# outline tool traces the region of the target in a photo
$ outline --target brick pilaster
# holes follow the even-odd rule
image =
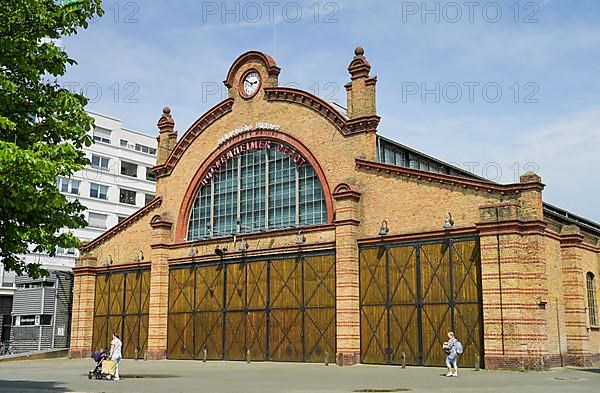
[[[163,220],[160,216],[156,216],[150,221],[153,228],[152,238],[153,242],[152,247],[151,274],[148,338],[148,343],[147,358],[155,360],[164,359],[167,357],[167,330],[168,308],[168,290],[169,268],[167,259],[168,257],[168,250],[166,245],[170,242],[172,225],[169,221]]]
[[[562,269],[565,317],[567,344],[567,365],[582,366],[588,365],[591,354],[589,344],[589,335],[587,329],[588,323],[585,273],[582,267],[582,256],[578,246],[583,242],[583,238],[578,227],[574,225],[565,225],[561,230],[560,236]]]
[[[480,207],[480,221],[477,225],[480,233],[483,306],[484,340],[484,360],[486,368],[539,369],[546,366],[546,361],[559,355],[548,351],[548,280],[546,270],[544,229],[545,225],[542,220],[541,197],[542,184],[538,175],[526,174],[521,179],[521,183],[535,183],[540,186],[520,195],[518,199],[497,204]]]
[[[73,301],[71,330],[70,341],[70,353],[72,357],[79,358],[85,358],[90,356],[92,352],[93,326],[96,274],[95,273],[96,257],[82,257],[77,259],[76,266],[73,270],[74,274]]]
[[[357,242],[360,193],[355,187],[340,183],[335,189],[333,195],[336,202],[335,218],[336,230],[336,360],[339,365],[352,365],[360,362],[360,321],[359,298],[359,266]]]

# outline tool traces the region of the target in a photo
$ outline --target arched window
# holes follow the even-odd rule
[[[591,326],[598,326],[596,306],[595,281],[594,273],[588,272],[586,276],[587,287],[588,303],[589,322]]]
[[[268,140],[246,142],[229,149],[215,160],[202,180],[200,189],[194,201],[190,215],[187,236],[189,240],[294,227],[326,223],[327,212],[323,189],[315,171],[305,158],[292,147],[282,143]]]

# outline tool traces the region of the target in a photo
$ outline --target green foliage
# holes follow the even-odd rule
[[[79,29],[87,28],[89,18],[102,15],[101,0],[82,0],[61,5],[57,0],[12,0],[0,2],[0,111],[0,259],[6,269],[36,277],[45,273],[37,264],[25,265],[17,256],[28,252],[28,247],[35,247],[35,252],[47,252],[53,256],[57,247],[77,247],[80,241],[70,233],[62,233],[61,228],[79,228],[87,225],[81,212],[85,209],[78,201],[69,201],[57,190],[56,181],[58,176],[68,177],[88,163],[81,148],[93,142],[86,132],[93,126],[93,119],[85,113],[86,98],[61,87],[56,78],[65,74],[67,65],[77,64],[53,40],[76,34]]]

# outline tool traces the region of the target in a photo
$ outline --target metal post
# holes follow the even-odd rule
[[[247,349],[246,352],[246,360],[249,365],[251,362],[251,354],[250,349]]]
[[[206,363],[207,359],[207,349],[205,346],[203,349],[203,362]]]
[[[329,365],[328,354],[329,356],[328,351],[325,351],[324,361],[324,365],[327,366]]]
[[[148,352],[149,351],[145,350],[144,355],[144,361],[148,360],[147,359],[147,356]]]
[[[477,355],[475,357],[475,371],[480,371],[480,357],[481,356]]]
[[[138,359],[138,348],[136,348],[135,351],[134,360],[137,361]]]
[[[545,366],[544,355],[542,355],[544,354],[540,355],[540,359],[541,371],[544,371],[545,370]]]
[[[401,355],[401,366],[404,370],[406,367],[406,356],[405,352],[402,352]]]

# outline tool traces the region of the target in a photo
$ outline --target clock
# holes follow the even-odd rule
[[[250,98],[254,96],[258,91],[261,85],[261,81],[260,74],[255,70],[250,70],[245,73],[241,81],[240,95],[245,98]]]

